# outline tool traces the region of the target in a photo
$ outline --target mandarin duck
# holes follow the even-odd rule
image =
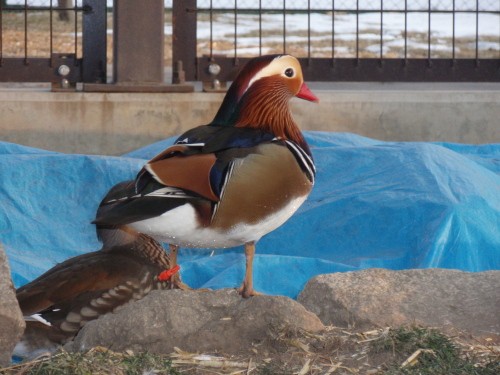
[[[268,55],[252,59],[243,68],[228,90],[212,123],[194,128],[181,135],[174,144],[146,163],[134,180],[110,191],[100,206],[101,213],[93,223],[103,226],[128,226],[139,232],[147,234],[170,245],[172,261],[175,265],[178,247],[205,248],[223,248],[245,245],[246,271],[239,292],[244,298],[257,294],[253,287],[252,268],[256,242],[263,236],[282,225],[307,198],[314,184],[315,168],[311,152],[289,109],[289,100],[294,97],[317,102],[317,98],[304,82],[299,60],[289,55]]]
[[[101,250],[76,256],[57,265],[29,283],[17,289],[16,294],[22,313],[26,318],[27,328],[23,337],[15,352],[22,357],[29,353],[36,353],[46,347],[49,352],[53,349],[75,336],[84,324],[118,308],[128,302],[138,300],[154,289],[164,289],[170,286],[170,277],[178,268],[172,268],[170,260],[162,245],[148,235],[134,232],[129,228],[127,232],[116,230],[114,234],[107,230],[100,234],[104,244]],[[185,287],[178,282],[177,287]]]

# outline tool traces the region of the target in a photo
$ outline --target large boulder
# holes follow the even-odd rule
[[[225,289],[216,291],[188,291],[172,290],[154,291],[141,300],[124,306],[113,314],[106,315],[85,325],[72,343],[66,346],[68,350],[83,351],[95,346],[105,346],[117,351],[123,350],[146,351],[160,353],[171,353],[175,347],[194,352],[204,352],[245,353],[252,349],[253,345],[259,345],[259,351],[272,350],[272,339],[278,330],[285,329],[289,332],[298,332],[302,331],[317,332],[325,328],[317,316],[306,310],[302,305],[287,297],[269,296],[256,296],[245,300],[234,290]]]
[[[298,297],[298,301],[311,311],[317,314],[324,324],[364,329],[376,326],[397,326],[411,324],[456,329],[480,336],[492,335],[497,337],[500,333],[500,271],[492,271],[472,273],[445,269],[418,269],[398,271],[392,271],[384,269],[368,269],[361,271],[320,275],[310,280]]]
[[[23,334],[25,327],[25,322],[18,304],[16,297],[15,290],[12,283],[10,270],[7,259],[2,245],[0,243],[0,366],[7,366],[11,361],[11,355],[15,346]]]

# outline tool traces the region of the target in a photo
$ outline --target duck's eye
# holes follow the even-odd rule
[[[284,73],[285,75],[286,76],[290,78],[294,76],[294,70],[291,68],[287,68]]]

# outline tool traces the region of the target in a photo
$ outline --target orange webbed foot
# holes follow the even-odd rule
[[[235,289],[239,292],[238,293],[244,298],[247,298],[260,295],[262,295],[264,294],[256,291],[252,288],[247,288],[245,284],[244,284],[240,287]]]

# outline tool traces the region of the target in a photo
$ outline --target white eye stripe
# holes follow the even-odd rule
[[[253,83],[262,78],[278,74],[285,77],[290,78],[295,78],[300,70],[300,65],[296,66],[294,65],[298,63],[296,59],[288,55],[281,55],[276,57],[265,67],[258,72],[255,76],[251,78],[247,86],[244,91],[245,92],[251,87]],[[285,72],[290,68],[293,72],[293,76],[287,77]]]
[[[277,59],[281,57],[282,56],[278,56],[270,63],[256,74],[249,82],[247,88],[246,86],[245,92],[250,88],[253,83],[261,78],[272,75],[272,74],[275,70],[275,67],[273,66],[273,62]]]

